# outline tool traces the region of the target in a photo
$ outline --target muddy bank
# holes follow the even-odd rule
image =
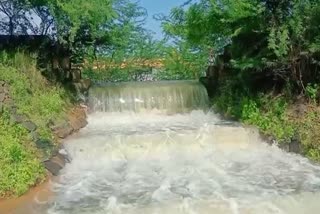
[[[49,180],[49,176],[47,180],[47,181],[35,187],[30,189],[26,194],[18,198],[5,200],[4,199],[0,200],[0,213],[3,214],[34,214],[33,212],[35,207],[37,203],[42,203],[46,202],[52,193],[49,187],[50,183]]]

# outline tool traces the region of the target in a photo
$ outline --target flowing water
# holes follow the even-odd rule
[[[89,125],[78,134],[67,141],[65,147],[73,161],[62,171],[59,181],[52,184],[54,195],[46,205],[38,206],[46,209],[41,213],[54,214],[208,214],[313,214],[320,213],[320,167],[297,155],[287,153],[261,142],[256,132],[236,124],[219,119],[214,113],[206,111],[208,102],[205,89],[196,82],[163,82],[159,83],[136,83],[101,86],[90,91],[90,100],[92,112],[89,116]]]

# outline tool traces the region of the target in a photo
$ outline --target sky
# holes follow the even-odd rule
[[[155,38],[157,39],[161,39],[162,37],[162,32],[161,27],[159,22],[153,19],[153,15],[156,14],[162,13],[168,15],[170,11],[173,7],[182,5],[187,0],[140,0],[140,5],[148,10],[148,18],[146,24],[146,28],[151,30],[155,32]]]
[[[140,6],[141,6],[147,9],[148,13],[148,17],[146,21],[146,28],[155,32],[155,36],[153,36],[157,39],[162,39],[163,37],[162,31],[161,29],[160,22],[153,19],[153,15],[161,13],[162,14],[168,15],[169,14],[171,9],[176,6],[180,6],[188,0],[132,0],[135,2],[139,1]],[[0,14],[0,19],[1,17],[1,12]]]

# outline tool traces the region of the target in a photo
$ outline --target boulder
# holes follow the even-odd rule
[[[26,122],[22,122],[21,125],[26,128],[29,132],[32,132],[36,130],[37,128],[37,127],[33,122],[29,121],[24,121]]]
[[[63,167],[59,164],[51,160],[47,160],[49,161],[45,161],[44,164],[45,167],[52,175],[57,176],[58,176],[60,171]]]
[[[71,134],[72,134],[73,130],[72,126],[67,122],[63,122],[63,123],[53,126],[50,127],[53,132],[60,138],[63,139],[67,137]]]
[[[41,139],[41,138],[36,141],[35,142],[36,146],[42,153],[42,160],[43,162],[49,160],[52,156],[53,152],[55,149],[55,145],[51,141],[46,139]]]

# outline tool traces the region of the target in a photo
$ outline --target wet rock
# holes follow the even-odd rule
[[[287,152],[290,152],[290,144],[288,143],[282,143],[278,145],[279,148]]]
[[[70,125],[71,125],[74,131],[77,131],[83,128],[87,125],[87,119],[86,110],[82,108],[76,108],[68,117]]]
[[[59,165],[59,167],[60,165],[62,169],[65,165],[66,163],[66,162],[64,157],[60,155],[57,155],[53,157],[50,159],[50,161],[55,163]]]
[[[61,150],[60,150],[56,156],[64,160],[65,163],[70,163],[71,161],[71,159],[67,152],[61,152],[66,150],[63,149]]]
[[[302,152],[302,150],[300,140],[298,137],[294,137],[290,143],[289,146],[289,152],[295,153],[297,154],[301,154]]]
[[[73,129],[77,131],[81,129],[82,128],[84,128],[87,124],[87,123],[86,119],[78,119],[80,120],[73,121],[71,125],[72,125]]]
[[[67,122],[64,122],[64,123],[50,127],[53,132],[60,138],[63,139],[67,137],[71,134],[72,134],[73,130],[72,126]]]
[[[37,128],[37,127],[33,122],[29,121],[24,121],[26,122],[22,122],[21,125],[26,128],[29,132],[32,132],[36,130]]]
[[[52,175],[57,176],[58,176],[60,171],[60,170],[64,167],[59,164],[51,160],[47,160],[49,161],[45,161],[44,164],[45,167]]]

